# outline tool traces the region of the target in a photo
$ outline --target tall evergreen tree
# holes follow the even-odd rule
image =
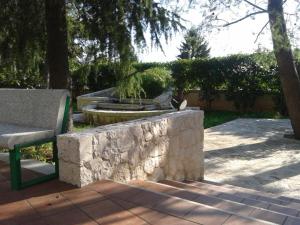
[[[192,28],[188,30],[184,37],[184,41],[182,42],[179,51],[180,49],[180,55],[176,56],[179,57],[177,58],[184,59],[206,58],[209,57],[210,49],[208,46],[208,44],[205,40],[201,35],[199,29],[192,27]]]
[[[76,20],[82,24],[86,34],[80,37],[84,40],[88,42],[94,52],[100,52],[109,59],[118,60],[126,60],[132,56],[133,47],[133,43],[142,48],[146,47],[146,40],[145,35],[149,30],[152,43],[161,49],[161,38],[163,37],[168,40],[172,34],[182,28],[180,16],[175,12],[167,10],[160,2],[164,2],[164,0],[159,1],[151,0],[142,1],[138,0],[129,1],[125,0],[106,0],[102,1],[86,0],[74,0],[72,5]]]
[[[18,64],[26,69],[32,65],[32,63],[23,63],[34,56],[39,59],[39,62],[49,66],[51,88],[60,88],[67,87],[68,81],[68,57],[78,57],[93,54],[93,60],[100,56],[112,60],[125,62],[133,59],[133,43],[140,47],[146,47],[146,40],[145,36],[146,32],[150,31],[152,43],[161,48],[160,39],[163,37],[168,40],[173,33],[182,28],[180,21],[180,16],[175,12],[167,10],[160,2],[164,2],[164,0],[159,1],[151,0],[142,1],[138,0],[129,1],[125,0],[106,0],[102,1],[86,0],[47,0],[43,1],[37,0],[27,0],[29,1],[17,0],[12,1],[6,0],[1,0],[0,15],[1,19],[0,24],[0,71],[7,71],[8,66],[14,69],[17,67],[11,65]],[[77,44],[79,46],[76,51],[72,51],[71,47]],[[71,29],[66,26],[71,24],[75,26]],[[6,62],[10,59],[10,63],[4,63],[4,58]],[[18,52],[18,54],[10,54],[13,52]]]
[[[45,14],[43,1],[32,0],[22,1],[0,0],[0,82],[0,87],[34,87],[35,82],[42,86],[42,81],[43,74],[46,74],[44,61],[45,57],[45,43],[46,39],[45,32],[45,20],[43,19]]]

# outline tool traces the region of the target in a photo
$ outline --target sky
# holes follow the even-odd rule
[[[216,30],[208,34],[205,34],[205,37],[208,42],[211,49],[210,55],[213,57],[223,56],[240,53],[252,53],[259,48],[267,49],[271,50],[272,48],[271,34],[268,28],[261,34],[256,42],[255,42],[257,35],[268,20],[268,14],[257,14],[254,19],[250,18],[225,28],[221,27],[219,31]],[[179,51],[180,43],[183,41],[184,31],[178,33],[167,44],[164,40],[162,43],[165,54],[159,49],[149,47],[138,53],[139,60],[143,62],[165,62],[175,60],[177,55],[179,55]],[[195,8],[183,13],[182,16],[187,21],[185,24],[186,28],[199,25],[201,23],[202,19],[199,9]],[[226,12],[221,15],[226,21],[232,21],[238,18],[240,18],[247,14],[248,7],[245,5],[238,8],[233,8],[230,12]],[[295,8],[297,0],[289,0],[285,7],[285,11],[292,13]],[[296,36],[300,37],[299,30]],[[295,22],[291,25],[293,26],[297,23]],[[148,39],[148,44],[150,47],[150,42]]]

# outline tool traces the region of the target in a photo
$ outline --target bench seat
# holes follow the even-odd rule
[[[15,145],[33,142],[37,141],[54,137],[56,131],[52,130],[48,130],[44,128],[39,128],[23,126],[16,125],[10,124],[0,123],[0,147],[4,148],[13,149]]]
[[[12,190],[18,190],[52,179],[56,179],[59,174],[58,160],[56,139],[57,135],[67,132],[69,107],[70,103],[70,94],[67,90],[39,89],[6,89],[0,88],[0,148],[9,149],[9,158],[11,175],[10,177]],[[52,160],[55,167],[55,172],[44,176],[40,176],[31,180],[22,181],[21,158],[22,160],[22,149],[27,147],[43,145],[41,144],[51,143],[53,156]]]

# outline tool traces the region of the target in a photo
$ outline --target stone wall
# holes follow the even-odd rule
[[[60,172],[60,180],[81,187],[98,180],[107,179],[123,182],[127,182],[134,179],[152,180],[154,181],[168,178],[173,180],[192,179],[194,180],[203,179],[204,172],[203,151],[203,119],[204,115],[202,111],[190,110],[178,112],[170,113],[159,116],[122,123],[118,123],[87,130],[83,132],[62,135],[58,137],[59,168]]]

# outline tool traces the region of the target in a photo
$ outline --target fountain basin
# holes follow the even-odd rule
[[[170,104],[172,97],[172,89],[165,92],[153,99],[121,99],[117,97],[116,90],[115,88],[110,88],[104,90],[80,96],[77,97],[77,106],[78,110],[83,112],[83,118],[86,123],[97,125],[103,125],[138,119],[146,117],[156,116],[162,114],[176,111]]]
[[[132,104],[153,105],[157,105],[160,103],[159,99],[124,99],[120,100],[115,94],[115,87],[95,92],[83,95],[77,97],[77,110],[81,112],[85,106],[87,106],[96,103],[94,102],[101,103],[112,103],[117,102],[123,104]]]
[[[82,109],[85,119],[88,123],[98,125],[103,125],[121,122],[126,121],[133,120],[141,118],[154,116],[161,115],[165,113],[173,112],[177,110],[171,109],[167,109],[145,110],[119,110],[103,109],[99,109],[96,103],[95,105],[90,105],[86,106]]]

